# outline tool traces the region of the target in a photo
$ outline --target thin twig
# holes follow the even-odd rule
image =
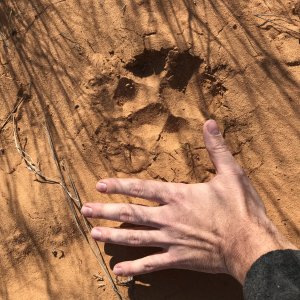
[[[31,98],[31,84],[30,82],[29,87],[27,93],[25,92],[24,87],[22,84],[20,86],[17,95],[17,99],[12,109],[8,114],[3,124],[1,125],[0,130],[0,134],[6,126],[12,119],[12,117],[13,115],[18,113],[19,108],[21,107],[23,103]]]
[[[93,239],[94,248],[85,232],[80,219],[78,218],[77,210],[81,216],[80,211],[82,204],[79,194],[73,180],[72,179],[69,172],[67,172],[68,179],[71,184],[75,197],[72,196],[67,187],[66,181],[65,181],[61,166],[58,159],[55,149],[48,122],[46,120],[46,126],[45,126],[50,147],[51,148],[52,156],[55,162],[61,178],[61,185],[65,191],[66,197],[68,203],[75,222],[80,232],[89,245],[96,258],[100,265],[102,269],[111,283],[113,289],[120,300],[122,299],[122,297],[118,290],[118,289],[110,273],[106,264],[103,256],[97,243]],[[82,216],[86,229],[90,232],[92,228],[90,224],[87,222],[86,218]]]
[[[109,271],[101,251],[96,241],[92,239],[90,240],[85,231],[91,232],[92,226],[85,217],[81,215],[82,202],[74,182],[68,171],[67,174],[69,183],[70,181],[74,196],[72,194],[69,190],[63,174],[62,166],[61,166],[55,149],[48,122],[46,121],[45,128],[53,160],[54,160],[60,176],[60,180],[53,179],[44,175],[38,166],[24,149],[21,144],[19,134],[17,118],[19,110],[27,97],[22,96],[16,103],[16,104],[4,123],[1,128],[4,128],[8,122],[12,121],[13,127],[13,135],[16,148],[18,152],[27,165],[28,170],[34,173],[37,177],[39,182],[60,185],[64,191],[71,212],[76,225],[79,231],[89,245],[100,266],[110,282],[115,293],[119,300],[123,299]],[[82,223],[79,216],[83,218],[84,226]],[[86,231],[84,228],[85,225]]]
[[[68,37],[63,34],[64,33],[59,33],[60,36],[69,41],[72,43],[76,44],[80,44],[78,42],[74,41]]]
[[[40,180],[45,183],[56,184],[60,184],[60,182],[44,175],[39,168],[33,161],[29,154],[22,148],[18,132],[18,128],[17,121],[15,114],[13,114],[12,117],[13,129],[13,133],[15,145],[18,152],[26,164],[28,169],[34,173],[38,178]]]
[[[258,15],[260,14],[254,16],[258,18],[259,18],[267,22],[273,24],[269,26],[272,26],[274,29],[279,30],[274,26],[277,26],[286,30],[288,31],[282,31],[284,32],[295,38],[299,39],[300,37],[300,32],[297,32],[297,31],[287,27],[278,23],[273,20],[264,17],[265,15]],[[266,15],[267,16],[269,16],[270,15]]]
[[[122,298],[114,281],[110,273],[109,272],[102,253],[97,242],[93,239],[90,241],[87,237],[87,240],[91,249],[102,268],[102,269],[110,281],[115,292],[118,294],[119,298]],[[82,201],[81,200],[78,192],[73,180],[68,171],[67,170],[68,177],[72,187],[75,197],[75,198],[79,204],[81,210],[82,205]],[[85,226],[88,232],[90,232],[92,228],[92,226],[86,218],[82,215]]]
[[[13,108],[8,114],[3,124],[1,125],[0,130],[0,134],[2,131],[6,126],[12,119],[13,114],[16,112],[23,103],[25,99],[23,98],[25,97],[21,97],[20,99],[19,97]]]

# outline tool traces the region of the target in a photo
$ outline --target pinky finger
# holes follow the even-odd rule
[[[119,263],[114,267],[113,272],[118,276],[133,276],[137,275],[144,274],[160,270],[165,269],[171,268],[171,263],[170,256],[168,252],[160,252],[137,260],[131,261],[127,261],[120,263]]]

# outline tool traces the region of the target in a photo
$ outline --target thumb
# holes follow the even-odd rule
[[[227,147],[224,139],[218,127],[217,123],[213,120],[209,120],[205,122],[203,128],[203,132],[205,144],[207,150],[209,154],[211,160],[215,167],[218,174],[224,174],[228,173],[239,174],[245,174],[240,166],[236,161]]]

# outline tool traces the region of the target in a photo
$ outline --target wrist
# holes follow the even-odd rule
[[[238,235],[234,235],[237,237],[231,244],[230,248],[225,256],[226,265],[229,273],[234,277],[243,285],[246,275],[246,274],[254,262],[263,255],[274,250],[293,249],[297,249],[294,245],[285,239],[278,231],[269,219],[264,226],[254,225],[246,226],[240,230]]]

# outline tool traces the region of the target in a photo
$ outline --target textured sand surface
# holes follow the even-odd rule
[[[152,1],[148,0],[2,0],[0,7],[0,129],[19,99],[26,99],[15,115],[21,145],[45,175],[59,180],[59,174],[50,150],[44,126],[46,120],[49,124],[58,158],[69,169],[83,201],[119,202],[123,201],[148,204],[144,201],[122,197],[99,196],[95,190],[96,180],[109,176],[128,177],[187,183],[207,181],[215,175],[203,143],[202,128],[205,119],[212,117],[218,121],[236,158],[244,168],[262,197],[270,217],[290,240],[300,247],[300,187],[299,182],[300,160],[299,146],[300,52],[300,6],[298,1],[272,0],[257,1],[197,0]],[[74,222],[62,188],[54,184],[41,183],[28,168],[18,152],[14,141],[12,119],[7,122],[0,134],[0,299],[117,299],[108,281]],[[171,299],[242,299],[241,286],[228,276],[200,274],[186,271],[170,270],[137,277],[134,285],[119,288],[124,299],[150,300]],[[144,255],[149,250],[100,245],[107,263],[111,267],[118,261]],[[93,224],[116,225],[109,222],[97,221]]]

